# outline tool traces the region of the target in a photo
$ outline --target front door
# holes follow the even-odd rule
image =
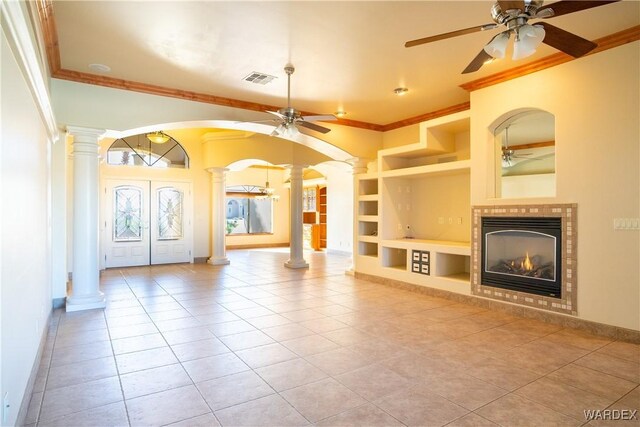
[[[190,183],[138,180],[121,180],[111,179],[106,181],[104,192],[104,229],[103,236],[104,264],[105,268],[188,262],[192,261],[192,213]]]

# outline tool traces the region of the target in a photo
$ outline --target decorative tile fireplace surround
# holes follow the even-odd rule
[[[563,314],[577,315],[577,204],[551,204],[547,205],[476,206],[472,207],[471,285],[472,294],[481,297],[500,300]],[[553,268],[553,273],[539,272],[538,276],[546,274],[554,275],[560,290],[560,296],[552,291],[522,292],[523,286],[516,284],[526,276],[519,267],[513,272],[508,271],[510,266],[529,263],[529,254],[524,253],[529,249],[523,248],[520,253],[524,257],[504,259],[500,261],[505,266],[501,273],[495,274],[486,270],[496,269],[490,265],[484,272],[484,276],[498,276],[493,287],[483,282],[483,261],[486,239],[483,230],[483,217],[486,223],[504,223],[507,230],[513,224],[532,222],[526,218],[547,218],[551,224],[555,218],[560,218],[560,228],[556,234],[559,242],[557,251],[548,250],[556,259],[544,260],[548,270]],[[511,230],[512,235],[520,234],[543,235],[535,228],[531,231],[519,231],[525,228],[519,228],[515,231]],[[532,279],[541,283],[551,281],[544,279]],[[514,283],[513,289],[509,289],[509,281]],[[552,236],[546,240],[556,241]],[[532,288],[538,287],[534,282]]]

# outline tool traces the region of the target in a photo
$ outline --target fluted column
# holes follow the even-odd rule
[[[225,207],[226,189],[226,173],[227,169],[220,167],[213,167],[206,170],[211,173],[212,178],[211,185],[212,206],[211,219],[211,229],[212,255],[207,262],[212,265],[225,265],[230,264],[230,260],[226,257],[226,211]]]
[[[309,264],[304,260],[303,253],[303,216],[302,212],[303,208],[303,166],[299,165],[290,166],[291,171],[290,182],[290,259],[284,263],[285,267],[295,269],[304,268],[308,268]]]
[[[355,258],[358,248],[358,220],[357,222],[358,214],[358,208],[359,184],[357,175],[367,173],[368,170],[367,165],[370,159],[362,158],[353,158],[346,161],[352,165],[353,183],[353,216],[354,222],[352,244],[352,253],[351,266],[346,270],[346,274],[353,275],[355,272]]]
[[[68,132],[73,136],[73,259],[72,288],[66,299],[66,311],[70,312],[90,309],[102,308],[106,306],[104,295],[99,289],[99,273],[98,260],[99,256],[98,235],[98,204],[99,184],[98,143],[104,134],[106,130],[78,127],[67,127]]]

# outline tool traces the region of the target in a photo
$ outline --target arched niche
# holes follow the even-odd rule
[[[494,136],[494,155],[495,197],[505,199],[534,198],[556,197],[556,161],[555,116],[547,111],[536,109],[515,111],[505,115],[496,124],[493,132]]]

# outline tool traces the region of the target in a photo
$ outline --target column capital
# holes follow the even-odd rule
[[[74,142],[93,142],[97,143],[106,133],[105,129],[92,128],[76,126],[66,126],[67,132],[68,133],[74,136]]]
[[[354,175],[356,174],[360,174],[365,173],[369,170],[367,166],[371,159],[358,157],[354,157],[346,160],[352,167],[352,171]]]
[[[208,172],[212,174],[222,174],[229,171],[229,169],[224,167],[209,167],[205,169]]]

